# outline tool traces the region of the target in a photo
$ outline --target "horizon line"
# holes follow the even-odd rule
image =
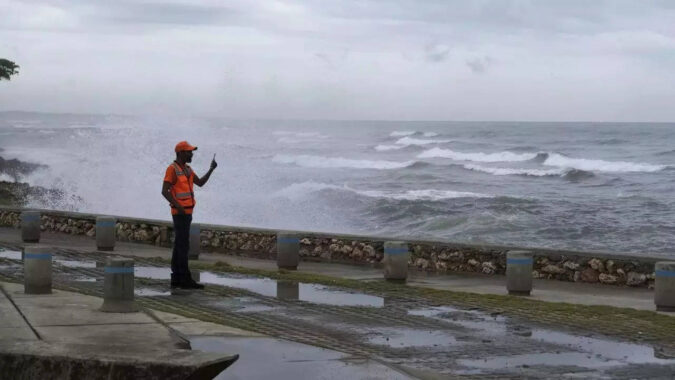
[[[430,122],[442,123],[444,122],[451,123],[591,123],[598,124],[602,123],[625,124],[638,123],[647,124],[673,124],[675,121],[655,121],[643,120],[621,121],[606,120],[602,121],[582,120],[514,120],[462,120],[440,119],[348,119],[326,118],[308,118],[304,119],[298,118],[230,118],[223,116],[186,114],[182,115],[174,114],[170,115],[177,116],[192,117],[209,119],[214,118],[236,121],[316,121],[339,122]],[[17,110],[0,110],[0,114],[16,113],[31,114],[74,116],[100,116],[131,117],[154,116],[158,113],[138,114],[110,113],[89,113],[67,112],[35,111]]]

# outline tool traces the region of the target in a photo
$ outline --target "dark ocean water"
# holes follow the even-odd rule
[[[196,222],[379,235],[528,246],[668,255],[675,254],[675,124],[605,123],[534,123],[506,122],[238,121],[153,117],[85,116],[0,112],[0,156],[49,165],[23,178],[28,183],[64,190],[70,196],[46,202],[34,201],[33,206],[162,219],[170,219],[168,208],[160,193],[164,169],[174,159],[173,146],[183,138],[198,146],[193,165],[198,174],[204,173],[214,152],[220,165],[207,186],[197,190]]]

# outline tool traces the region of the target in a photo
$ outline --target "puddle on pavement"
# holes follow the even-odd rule
[[[220,285],[244,289],[264,296],[290,300],[297,300],[314,303],[341,306],[361,306],[384,307],[384,298],[364,294],[335,290],[325,286],[316,284],[297,283],[273,280],[268,278],[245,278],[229,277],[209,272],[201,272],[200,280],[204,283]]]
[[[451,346],[457,344],[456,338],[442,331],[434,330],[402,329],[386,328],[371,330],[367,342],[371,344],[380,345],[385,345],[394,348],[419,347]]]
[[[79,276],[75,277],[71,280],[78,282],[96,282],[97,280],[96,278],[85,276]]]
[[[675,364],[675,359],[663,359],[658,357],[654,349],[648,346],[603,339],[580,336],[544,329],[534,329],[511,322],[499,315],[494,316],[474,310],[463,310],[451,307],[435,307],[426,309],[410,310],[409,314],[427,317],[448,322],[477,330],[481,333],[489,334],[514,335],[522,337],[512,339],[529,339],[559,347],[554,352],[492,357],[476,360],[460,359],[457,364],[467,368],[462,373],[468,374],[473,373],[477,370],[495,370],[531,366],[567,366],[597,369],[635,364]]]
[[[133,293],[137,296],[146,296],[150,297],[157,296],[170,296],[172,292],[168,291],[159,291],[154,289],[148,288],[135,288]]]
[[[139,266],[134,268],[134,273],[135,277],[147,278],[151,279],[162,280],[170,280],[170,276],[171,272],[170,268],[156,267]]]
[[[384,298],[358,293],[352,293],[345,291],[333,289],[322,285],[279,281],[268,278],[236,277],[204,271],[199,273],[199,281],[205,284],[219,285],[247,290],[268,297],[275,297],[288,300],[297,300],[314,303],[341,306],[361,306],[384,307]],[[161,267],[135,267],[135,276],[140,277],[161,280],[170,280],[170,269]]]
[[[6,250],[0,250],[0,258],[4,258],[14,260],[22,260],[22,252],[18,251]]]
[[[97,262],[95,261],[88,261],[72,260],[58,259],[54,259],[54,262],[60,265],[71,268],[96,268],[97,266]]]
[[[456,361],[458,365],[475,369],[485,369],[500,370],[528,366],[562,366],[579,367],[595,369],[618,366],[625,364],[619,361],[609,359],[578,352],[563,352],[559,353],[548,353],[526,354],[497,357],[492,357],[476,360],[472,360],[460,359]],[[476,373],[470,369],[466,372],[458,369],[457,374],[468,373]]]
[[[388,367],[370,360],[357,360],[339,352],[307,345],[273,338],[261,337],[250,338],[242,337],[202,337],[191,337],[190,343],[193,350],[197,350],[225,355],[230,354],[238,354],[240,359],[214,379],[262,379],[273,378],[277,380],[314,379],[341,380],[345,379],[402,380],[410,378]]]
[[[513,327],[506,324],[506,318],[500,315],[491,315],[475,310],[464,310],[448,306],[434,307],[423,309],[409,310],[407,314],[426,317],[435,319],[462,326],[469,329],[478,330],[487,334],[502,334],[506,333],[508,329]]]

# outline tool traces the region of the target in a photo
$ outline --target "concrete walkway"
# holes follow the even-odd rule
[[[624,331],[633,331],[635,324],[621,324],[616,336],[594,329],[561,329],[556,325],[569,317],[565,304],[549,314],[542,325],[517,313],[507,315],[466,305],[448,304],[403,292],[398,288],[369,294],[316,284],[215,272],[200,271],[201,280],[208,284],[204,291],[170,291],[168,281],[170,270],[165,262],[146,260],[155,257],[170,258],[170,249],[131,243],[119,243],[113,254],[137,257],[136,278],[137,302],[147,308],[181,314],[181,316],[154,311],[147,315],[150,320],[104,325],[98,328],[123,338],[126,325],[146,326],[158,323],[175,334],[158,333],[146,341],[163,346],[189,341],[193,349],[219,354],[238,353],[242,358],[223,374],[224,378],[341,378],[404,379],[411,377],[425,379],[448,378],[560,378],[564,377],[605,378],[668,378],[675,370],[675,362],[667,336],[654,329],[648,331],[653,346],[636,344],[621,338]],[[57,247],[53,278],[59,288],[100,296],[104,270],[99,264],[110,252],[97,252],[92,238],[59,234],[43,234],[41,244]],[[557,302],[565,299],[575,303],[625,306],[653,310],[651,290],[549,281],[536,281],[534,299]],[[5,342],[21,337],[30,342],[44,335],[52,341],[78,348],[71,340],[102,341],[110,335],[95,336],[96,326],[86,328],[69,337],[71,320],[59,316],[53,324],[48,318],[25,317],[26,325],[15,315],[1,319],[17,329],[0,327],[7,337]],[[505,294],[504,276],[436,275],[414,272],[408,285],[489,294]],[[62,312],[55,305],[84,308],[89,316],[102,300],[86,295],[87,301],[76,301],[80,296],[74,293],[56,292],[55,296],[24,297],[20,285],[6,284],[8,298],[15,309],[30,312],[32,303],[38,303],[43,315]],[[382,278],[381,269],[363,266],[302,262],[299,271],[367,281]],[[202,254],[200,261],[225,261],[232,265],[259,269],[276,270],[276,262],[218,254]],[[22,281],[20,252],[0,251],[0,276],[7,281]],[[22,246],[17,229],[0,229],[0,245],[12,250]],[[662,326],[669,325],[670,318],[660,317]],[[64,350],[66,354],[77,358],[78,351]],[[45,356],[58,356],[57,351],[46,351]],[[256,331],[252,334],[229,326]],[[467,295],[476,299],[490,300],[486,297]],[[6,346],[0,336],[0,348]],[[133,331],[141,337],[144,331]]]
[[[530,299],[552,302],[562,302],[589,305],[602,305],[632,308],[642,310],[655,310],[653,299],[653,289],[566,282],[540,279],[534,281],[534,290]],[[433,274],[412,270],[407,285],[484,294],[506,294],[505,277],[500,275],[493,276],[474,274]],[[298,269],[301,272],[313,273],[336,277],[362,280],[383,278],[381,269],[365,266],[346,265],[331,263],[301,262]],[[64,234],[42,233],[41,244],[64,248],[91,250],[96,250],[94,239],[84,236],[72,236]],[[209,253],[202,253],[199,261],[213,262],[221,261],[232,265],[256,269],[277,270],[275,261]],[[114,253],[122,255],[147,258],[154,257],[171,258],[171,249],[138,243],[117,242]],[[15,244],[22,244],[20,237],[20,229],[0,228],[0,241]],[[661,313],[674,316],[675,313]]]

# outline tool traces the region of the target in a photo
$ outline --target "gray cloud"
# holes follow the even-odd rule
[[[674,120],[675,108],[646,103],[644,99],[675,99],[675,28],[675,3],[669,1],[616,0],[547,2],[524,0],[449,1],[445,0],[345,0],[337,3],[317,0],[128,0],[97,2],[85,0],[4,0],[0,17],[0,52],[22,66],[20,78],[0,84],[0,110],[17,109],[68,112],[178,112],[236,117],[372,119],[471,119],[622,120],[627,119]],[[489,82],[475,75],[489,73]],[[500,104],[487,109],[484,104]]]
[[[434,62],[440,62],[445,60],[451,49],[446,45],[442,44],[434,44],[426,47],[426,57],[429,61]]]
[[[479,57],[467,60],[466,63],[473,73],[477,74],[481,74],[485,72],[488,68],[494,61],[493,59],[488,56],[483,57]]]

